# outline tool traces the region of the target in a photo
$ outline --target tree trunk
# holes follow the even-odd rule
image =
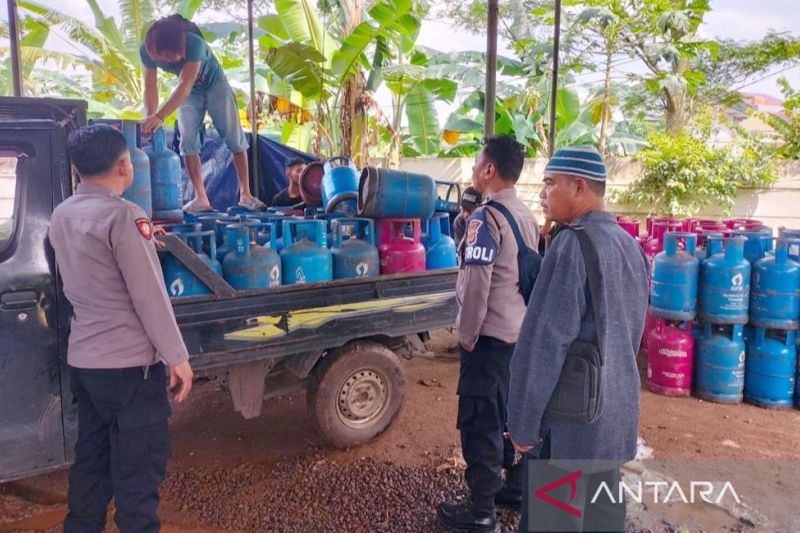
[[[671,91],[665,88],[664,90],[666,97],[666,120],[667,132],[672,135],[676,135],[682,131],[685,125],[686,88],[683,88],[676,91]],[[689,68],[689,60],[686,58],[680,58],[673,69],[673,74],[682,77]]]
[[[607,48],[605,71],[604,88],[601,114],[600,135],[598,149],[601,155],[605,155],[606,144],[607,140],[607,132],[610,112],[611,86],[612,51],[611,47]]]
[[[354,132],[353,128],[354,122],[363,122],[355,117],[358,110],[358,103],[362,96],[364,84],[359,82],[363,77],[359,71],[347,77],[340,94],[339,104],[340,108],[339,117],[341,136],[341,146],[340,153],[348,157],[353,157],[353,150]],[[362,0],[354,0],[348,5],[349,13],[349,23],[345,31],[345,36],[349,35],[361,22]],[[363,106],[360,111],[363,113]],[[355,151],[359,151],[357,146]]]

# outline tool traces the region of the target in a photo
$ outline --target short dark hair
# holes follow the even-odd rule
[[[185,52],[186,44],[186,36],[184,24],[168,16],[157,21],[148,29],[145,39],[145,50],[150,57],[154,59],[164,53],[181,53]]]
[[[82,127],[69,135],[68,142],[68,149],[71,160],[81,177],[84,178],[102,175],[111,170],[121,155],[128,150],[126,139],[120,131],[110,126],[101,124],[96,124]]]
[[[285,169],[288,169],[287,170],[292,167],[298,165],[305,165],[306,163],[307,162],[303,159],[299,157],[294,157],[288,159],[285,164]]]
[[[570,174],[562,174],[572,181],[579,178],[584,180],[587,184],[587,187],[595,194],[602,198],[605,196],[606,188],[606,180],[594,180],[586,178],[582,176],[577,176]]]
[[[499,135],[486,138],[484,141],[483,153],[490,159],[497,169],[498,173],[502,179],[515,183],[519,180],[524,162],[525,152],[524,146],[511,136],[507,135]]]

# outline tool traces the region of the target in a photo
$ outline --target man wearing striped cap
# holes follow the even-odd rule
[[[597,491],[605,485],[617,495],[620,479],[619,465],[635,458],[638,428],[640,379],[635,358],[643,333],[648,294],[646,257],[634,239],[617,225],[614,215],[604,210],[606,169],[602,156],[592,147],[570,147],[556,151],[545,169],[544,186],[540,194],[544,216],[562,226],[552,240],[534,287],[511,362],[507,427],[510,440],[528,459],[527,497],[520,531],[625,531],[625,505]]]

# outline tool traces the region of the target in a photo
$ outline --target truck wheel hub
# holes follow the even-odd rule
[[[343,384],[339,392],[338,413],[342,421],[351,428],[362,428],[380,416],[386,404],[387,391],[385,378],[373,370],[359,370],[350,376]]]

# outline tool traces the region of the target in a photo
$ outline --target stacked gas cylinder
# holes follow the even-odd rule
[[[800,407],[800,388],[796,387],[798,369],[796,335],[800,313],[800,265],[797,260],[800,249],[800,231],[781,228],[776,243],[770,228],[755,220],[735,219],[725,221],[649,219],[647,236],[638,237],[638,222],[620,217],[619,224],[639,240],[648,256],[652,258],[651,301],[643,343],[648,359],[648,387],[656,393],[677,396],[695,395],[706,400],[725,403],[746,402],[768,408]]]
[[[428,176],[367,167],[359,174],[348,158],[336,158],[327,162],[310,164],[301,178],[301,193],[306,204],[315,205],[302,211],[280,206],[270,207],[266,213],[258,213],[239,207],[230,207],[226,213],[216,212],[186,215],[186,222],[163,225],[165,230],[176,235],[194,250],[200,258],[237,290],[264,289],[284,285],[330,281],[334,279],[361,278],[387,274],[408,273],[456,266],[456,246],[450,234],[450,214],[459,204],[438,199],[436,182]],[[168,251],[161,254],[167,288],[171,297],[210,294],[210,289]],[[313,173],[319,173],[316,190]],[[350,216],[357,210],[362,216]]]

